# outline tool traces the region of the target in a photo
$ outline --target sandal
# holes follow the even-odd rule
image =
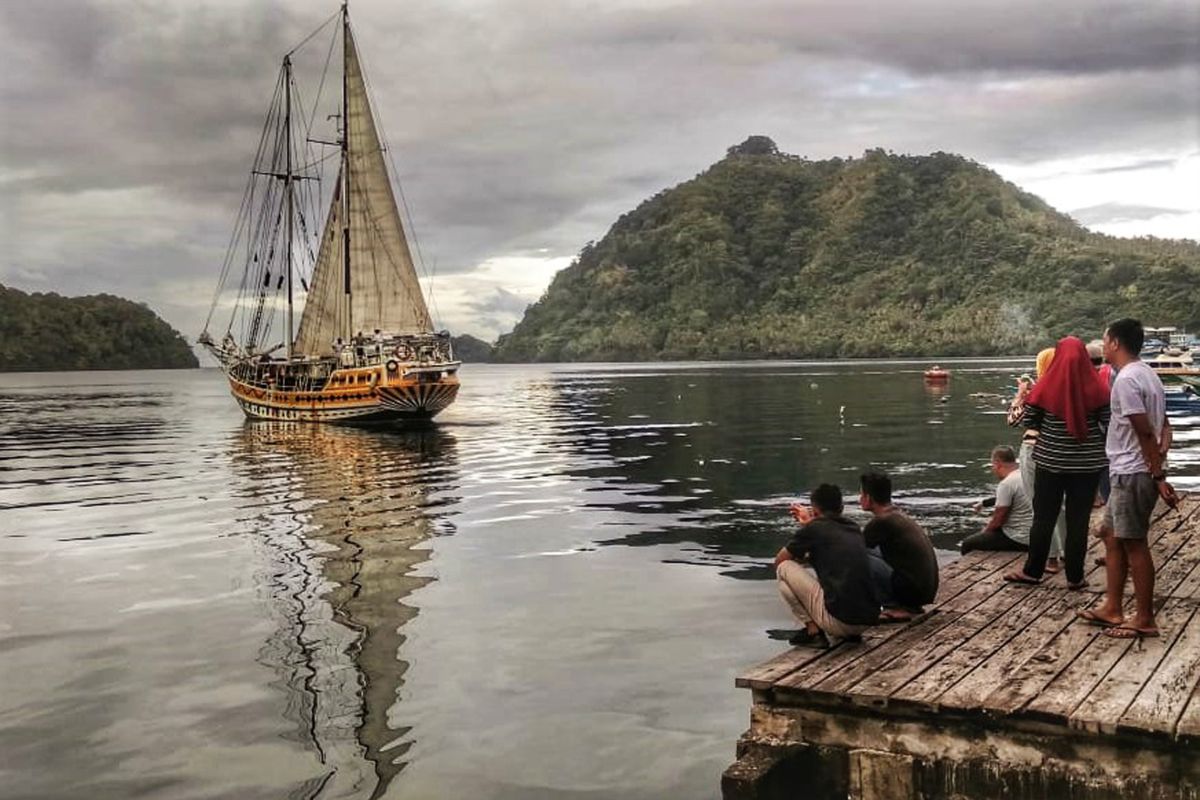
[[[1071,591],[1086,591],[1089,587],[1087,580],[1082,580],[1078,582],[1067,582],[1067,588]]]
[[[1156,628],[1139,628],[1127,625],[1117,625],[1102,631],[1103,635],[1116,639],[1134,639],[1139,640],[1147,638],[1156,638],[1160,636],[1160,631]]]
[[[1049,575],[1053,575],[1057,574],[1062,570],[1059,566],[1050,564],[1048,563],[1044,569],[1044,573]]]
[[[1088,624],[1104,628],[1112,628],[1122,626],[1123,620],[1115,621],[1102,617],[1096,613],[1095,609],[1082,609],[1077,612],[1076,617]]]
[[[805,629],[798,632],[788,640],[790,645],[797,646],[810,646],[825,649],[829,648],[830,644],[828,639],[823,631],[819,631],[814,634]]]
[[[1021,571],[1008,572],[1003,576],[1003,580],[1010,583],[1033,586],[1040,585],[1041,579],[1032,578]]]
[[[887,608],[882,610],[878,622],[880,624],[892,624],[909,622],[916,618],[918,614],[903,608]]]
[[[781,629],[774,628],[765,630],[768,637],[773,640],[777,640],[786,641],[799,634],[804,632],[805,629]]]

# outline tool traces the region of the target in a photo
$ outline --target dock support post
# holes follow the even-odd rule
[[[908,756],[880,751],[863,749],[856,749],[849,752],[849,800],[907,800],[914,797],[913,759]]]

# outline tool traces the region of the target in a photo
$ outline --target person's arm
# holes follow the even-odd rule
[[[1044,410],[1038,406],[1027,403],[1024,408],[1020,423],[1027,429],[1040,430],[1042,426],[1045,414]]]
[[[1163,467],[1163,456],[1148,417],[1145,413],[1127,415],[1135,433],[1144,458],[1155,481],[1159,496],[1173,509],[1178,502],[1178,498],[1172,486],[1167,482]]]
[[[794,502],[789,509],[789,513],[801,526],[796,532],[791,540],[776,555],[774,562],[776,567],[787,560],[804,561],[807,551],[810,546],[808,533],[806,527],[814,518],[811,508]]]
[[[862,532],[865,544],[869,548],[879,547],[886,535],[885,527],[878,518],[873,518],[863,527]]]
[[[1010,506],[1004,506],[996,505],[990,518],[983,530],[985,532],[991,532],[1002,528],[1009,516],[1010,510]]]
[[[977,513],[981,513],[988,508],[992,508],[996,505],[996,501],[995,497],[990,497],[982,500],[975,504],[973,510]]]
[[[1173,442],[1173,430],[1168,417],[1164,414],[1164,418],[1159,440],[1159,451],[1164,461],[1168,453]]]
[[[1010,404],[1006,417],[1007,423],[1011,427],[1016,427],[1020,425],[1023,417],[1025,406],[1025,401],[1031,389],[1031,385],[1028,381],[1020,380],[1018,383],[1018,389],[1016,394]]]

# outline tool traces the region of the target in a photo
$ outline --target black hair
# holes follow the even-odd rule
[[[883,505],[891,504],[892,484],[890,477],[883,472],[872,471],[860,475],[860,488],[873,502]]]
[[[1017,455],[1013,447],[1006,445],[998,445],[991,451],[991,458],[996,461],[1011,464],[1017,462]]]
[[[841,489],[834,484],[823,483],[813,490],[810,496],[810,501],[815,508],[826,514],[840,514],[843,510],[843,499]]]
[[[1145,333],[1142,323],[1138,320],[1130,318],[1122,318],[1109,324],[1106,331],[1110,338],[1116,341],[1121,348],[1131,355],[1136,356],[1140,353],[1144,342]]]

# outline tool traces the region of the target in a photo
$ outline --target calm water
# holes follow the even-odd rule
[[[769,560],[791,531],[785,505],[822,479],[850,486],[867,465],[893,472],[901,499],[947,550],[980,523],[966,509],[991,489],[985,466],[991,445],[1012,440],[1001,401],[1025,362],[958,362],[946,394],[927,392],[914,363],[514,367],[469,366],[460,400],[431,431],[403,433],[245,423],[216,371],[0,375],[0,795],[16,798],[371,798],[618,798],[713,797],[748,719],[749,694],[732,686],[737,671],[780,651],[762,630],[789,623],[770,579]],[[1181,488],[1200,488],[1200,411],[1181,410],[1173,468]]]

